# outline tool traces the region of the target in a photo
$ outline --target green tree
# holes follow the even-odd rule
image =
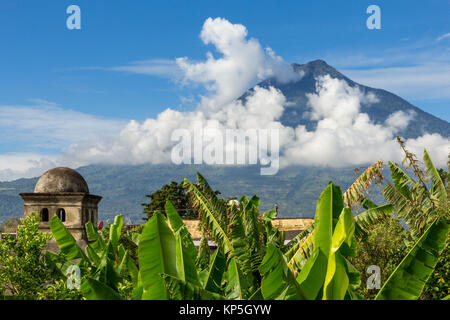
[[[143,213],[147,216],[142,220],[149,220],[153,215],[155,213],[159,211],[165,214],[165,204],[167,200],[171,202],[175,207],[180,214],[186,217],[190,217],[194,218],[197,217],[196,211],[192,208],[191,202],[182,183],[178,183],[173,180],[170,184],[166,184],[160,189],[151,194],[145,196],[150,199],[150,203],[141,203],[144,207]]]
[[[22,299],[34,299],[39,293],[44,291],[46,285],[52,283],[57,277],[47,255],[45,253],[47,241],[52,238],[50,234],[38,232],[40,221],[39,214],[35,213],[26,219],[21,219],[21,225],[18,226],[17,237],[5,236],[0,242],[0,295],[13,295]]]

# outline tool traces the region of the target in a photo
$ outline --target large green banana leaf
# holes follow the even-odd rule
[[[315,229],[313,233],[313,240],[314,248],[320,248],[328,258],[330,252],[332,243],[331,241],[334,227],[344,206],[342,195],[341,188],[330,183],[325,189],[319,197],[316,208],[316,212],[314,221],[315,225]]]
[[[248,285],[242,272],[240,268],[236,258],[232,258],[229,262],[227,273],[227,286],[225,289],[226,294],[226,298],[232,300],[243,300],[247,298]]]
[[[177,211],[170,201],[167,201],[165,205],[165,211],[172,230],[176,233],[178,232],[183,241],[184,250],[189,256],[193,257],[194,261],[197,255],[197,250],[193,241],[190,233]]]
[[[176,232],[180,229],[185,225],[179,214],[176,209],[173,205],[168,199],[165,204],[165,212],[167,216],[170,225],[174,232]]]
[[[114,260],[110,258],[110,251],[112,251],[112,245],[109,241],[108,244],[100,258],[100,262],[97,269],[94,274],[94,278],[99,281],[107,285],[113,289],[117,290],[118,284],[123,280],[119,273],[116,269],[114,264]]]
[[[121,215],[117,215],[114,220],[113,226],[112,224],[111,226],[109,235],[113,250],[116,253],[117,249],[121,234],[123,225],[123,216]]]
[[[175,232],[176,242],[176,260],[178,273],[181,280],[189,282],[195,285],[200,285],[199,279],[195,263],[197,254],[197,251],[187,228],[175,208],[170,201],[166,201],[165,209],[171,228]]]
[[[380,300],[416,300],[420,295],[429,277],[433,271],[449,237],[450,222],[442,218],[436,218],[435,220],[419,239],[413,247],[384,284],[380,291],[377,295],[375,299]]]
[[[351,248],[354,231],[354,222],[351,210],[345,206],[334,229],[331,241],[331,247],[328,258],[327,266],[327,270],[324,283],[323,296],[323,300],[343,300],[350,282],[347,273],[346,263],[345,259],[339,250],[344,242]]]
[[[186,240],[181,231],[184,230],[180,229],[175,233],[176,243],[176,265],[177,271],[179,278],[183,281],[189,282],[200,287],[200,283],[196,267],[195,262],[196,257],[187,249],[189,246],[185,244]]]
[[[268,300],[277,299],[292,299],[296,300],[305,298],[300,288],[287,264],[287,262],[282,252],[276,247],[274,243],[269,242],[266,248],[266,253],[259,269],[262,276],[261,287],[261,292],[264,298]]]
[[[283,247],[285,254],[289,261],[289,266],[294,270],[301,270],[314,249],[313,242],[313,232],[315,223],[313,223],[291,240],[288,244]],[[360,239],[367,235],[370,226],[377,222],[386,218],[394,213],[394,207],[390,204],[379,206],[373,204],[369,209],[355,216],[354,215],[355,229],[355,236]]]
[[[317,203],[314,223],[314,227],[311,226],[303,235],[308,237],[302,241],[297,239],[295,244],[288,251],[286,256],[290,258],[289,265],[293,270],[301,270],[307,262],[307,260],[316,249],[321,250],[323,254],[327,259],[331,248],[331,241],[334,227],[344,206],[342,195],[340,187],[335,186],[330,182],[319,197]],[[317,285],[323,286],[323,278],[321,281],[317,281]],[[308,268],[312,268],[312,264],[309,264]],[[317,272],[317,274],[321,274],[324,272]],[[316,260],[318,255],[316,252]]]
[[[119,273],[122,274],[129,274],[131,277],[133,285],[135,288],[138,284],[138,269],[133,260],[130,256],[128,250],[126,250],[119,266]]]
[[[138,252],[140,271],[140,278],[143,288],[142,300],[160,300],[168,298],[163,279],[161,278],[160,274],[167,274],[178,277],[176,262],[176,240],[163,215],[158,211],[146,224],[142,232],[139,243]]]
[[[317,203],[315,219],[315,227],[312,235],[314,243],[314,250],[312,254],[304,264],[296,280],[299,284],[306,299],[317,299],[322,291],[322,299],[344,299],[350,282],[348,271],[348,264],[343,255],[351,254],[355,251],[350,249],[354,247],[354,219],[351,210],[347,207],[344,208],[342,198],[340,195],[340,188],[330,183],[325,189],[320,196]],[[342,211],[336,214],[336,210]]]
[[[306,299],[311,300],[315,300],[319,295],[322,289],[327,270],[327,259],[323,252],[317,248],[307,260],[296,279],[299,284],[301,289],[304,294]]]
[[[86,253],[88,257],[95,267],[97,267],[100,265],[101,259],[100,257],[94,249],[89,245],[86,248]]]
[[[101,282],[93,279],[86,279],[82,284],[80,289],[83,293],[84,297],[85,297],[89,300],[122,300],[122,297],[114,290],[108,286]]]
[[[83,259],[88,260],[82,249],[77,245],[76,241],[72,235],[66,228],[60,220],[55,214],[50,221],[50,228],[53,235],[61,251],[65,256],[67,260],[79,259]]]
[[[85,224],[88,241],[90,242],[89,246],[97,255],[101,255],[101,253],[105,247],[105,243],[103,239],[98,233],[94,226],[93,225],[90,221]]]
[[[226,257],[219,248],[212,254],[208,273],[206,279],[204,283],[203,288],[208,291],[216,293],[221,293],[221,285],[224,272],[226,268]]]
[[[447,204],[448,208],[447,199],[447,192],[444,184],[439,173],[433,163],[427,151],[424,149],[424,161],[426,170],[428,175],[432,178],[431,195],[443,204]]]

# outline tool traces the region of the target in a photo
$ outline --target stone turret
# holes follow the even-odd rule
[[[64,167],[58,167],[50,170],[43,174],[37,182],[33,193],[22,193],[20,194],[24,201],[24,218],[28,217],[33,212],[39,212],[41,221],[39,229],[43,232],[50,232],[49,220],[56,214],[76,240],[79,245],[84,248],[87,243],[87,237],[85,227],[85,223],[90,221],[96,226],[98,222],[98,204],[102,197],[90,194],[88,186],[84,178],[76,171],[72,169]],[[56,248],[53,239],[49,244],[49,249]]]

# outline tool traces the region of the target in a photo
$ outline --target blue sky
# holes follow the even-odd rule
[[[302,63],[321,58],[358,82],[392,91],[426,111],[450,122],[450,75],[446,71],[450,64],[450,1],[356,1],[181,1],[27,0],[2,0],[0,4],[0,71],[0,106],[41,107],[85,114],[87,121],[100,118],[108,120],[105,131],[109,128],[113,131],[132,119],[139,121],[154,117],[168,107],[178,110],[192,110],[195,106],[195,99],[202,88],[194,84],[182,85],[173,78],[171,61],[179,57],[187,57],[192,61],[204,60],[207,50],[214,52],[214,47],[203,43],[198,36],[207,17],[222,17],[235,24],[242,24],[247,28],[249,37],[258,39],[262,46],[271,48],[288,63]],[[75,141],[74,137],[65,138],[63,142],[54,141],[49,137],[27,149],[18,137],[26,135],[26,126],[16,129],[10,125],[5,129],[0,122],[0,154],[35,152],[52,154]],[[67,30],[66,25],[66,9],[71,3],[81,7],[82,30]],[[366,28],[367,8],[371,3],[381,7],[381,30],[370,30]],[[129,66],[147,66],[146,71],[138,72]]]

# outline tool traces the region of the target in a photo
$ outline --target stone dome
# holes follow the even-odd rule
[[[36,184],[34,191],[36,193],[85,193],[89,194],[88,186],[86,182],[82,176],[76,171],[72,169],[65,167],[59,167],[50,170],[44,173],[40,178]]]

